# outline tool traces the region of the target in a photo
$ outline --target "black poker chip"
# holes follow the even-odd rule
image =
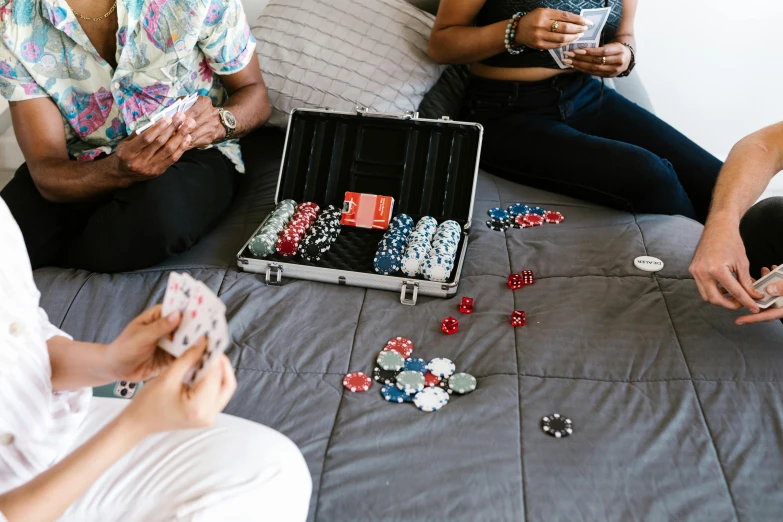
[[[549,435],[558,438],[564,438],[570,436],[573,432],[573,425],[571,420],[556,413],[543,417],[541,423],[542,430]]]
[[[495,231],[503,231],[507,230],[508,226],[503,222],[498,222],[498,220],[495,220],[491,219],[486,222],[488,228],[489,228]]]
[[[373,371],[373,377],[375,381],[381,384],[392,384],[396,383],[396,377],[399,373],[398,371],[388,370],[379,367],[375,367]]]

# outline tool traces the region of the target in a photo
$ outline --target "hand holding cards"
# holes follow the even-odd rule
[[[783,266],[780,266],[754,283],[754,288],[765,296],[755,301],[757,303],[760,309],[767,309],[771,307],[779,308],[783,308],[783,296],[776,296],[770,295],[767,291],[767,286],[774,284],[783,285]]]
[[[147,124],[137,129],[136,134],[140,135],[160,120],[178,113],[184,113],[195,104],[198,98],[198,94],[192,94],[184,98],[179,99],[173,104],[154,115]]]
[[[589,26],[583,36],[574,42],[560,48],[549,51],[554,60],[561,69],[573,68],[564,63],[565,56],[564,53],[573,51],[577,49],[591,49],[600,47],[600,41],[603,30],[609,18],[611,11],[611,7],[606,8],[588,9],[583,9],[580,14],[584,18],[591,22],[593,25]]]
[[[162,306],[162,313],[164,317],[174,312],[179,312],[182,316],[180,326],[171,334],[161,339],[157,346],[178,358],[201,338],[207,337],[208,346],[199,364],[186,374],[184,381],[186,385],[192,386],[200,381],[209,365],[228,348],[229,334],[225,314],[225,304],[205,285],[186,274],[171,272]]]

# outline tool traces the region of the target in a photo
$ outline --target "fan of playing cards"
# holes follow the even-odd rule
[[[179,327],[173,332],[159,341],[158,346],[175,357],[180,356],[203,337],[207,338],[208,346],[199,364],[187,373],[183,381],[188,386],[194,385],[200,381],[209,365],[221,354],[225,351],[229,343],[229,334],[225,314],[226,308],[222,301],[205,285],[186,274],[171,272],[162,306],[163,317],[175,312],[181,312],[182,318]]]
[[[579,49],[598,48],[603,30],[609,18],[611,11],[610,7],[605,8],[589,9],[582,9],[580,15],[593,23],[585,32],[581,38],[563,47],[549,51],[557,64],[562,69],[572,68],[572,66],[566,65],[563,61],[565,57],[564,53],[573,51]]]
[[[140,135],[145,131],[163,118],[170,117],[178,113],[184,113],[195,104],[198,98],[198,94],[192,94],[188,96],[180,99],[170,106],[164,109],[152,117],[150,121],[145,125],[136,130],[137,134]]]

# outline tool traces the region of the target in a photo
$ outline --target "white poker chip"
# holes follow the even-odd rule
[[[661,271],[664,267],[664,263],[659,259],[654,257],[648,256],[639,256],[634,261],[634,265],[639,269],[643,271],[650,272],[656,272]]]
[[[426,412],[433,412],[439,410],[449,402],[449,393],[438,387],[428,387],[416,394],[413,401],[419,410]]]
[[[441,378],[441,379],[448,378],[456,372],[456,366],[454,362],[446,358],[435,358],[428,363],[427,368],[431,373]]]
[[[409,277],[415,277],[420,274],[420,269],[421,259],[424,257],[416,254],[416,253],[411,254],[407,253],[403,257],[401,263],[401,270],[403,274]]]

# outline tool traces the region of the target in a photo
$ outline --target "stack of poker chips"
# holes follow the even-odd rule
[[[311,202],[307,202],[296,205],[296,210],[291,219],[283,230],[279,235],[276,245],[277,252],[282,256],[287,257],[294,256],[297,252],[301,241],[305,236],[309,228],[315,221],[320,210],[317,204]]]
[[[408,237],[411,233],[414,222],[412,218],[405,214],[400,214],[392,218],[389,226],[378,246],[374,259],[373,265],[376,272],[382,275],[392,275],[396,273],[400,270],[402,257],[408,241]]]
[[[296,209],[296,202],[292,200],[285,200],[278,203],[275,209],[265,222],[254,238],[250,242],[248,247],[252,254],[257,257],[262,258],[266,257],[276,252],[276,244],[278,237],[294,214]]]
[[[437,229],[437,221],[429,215],[420,219],[411,233],[408,238],[408,242],[401,261],[401,269],[404,275],[411,277],[415,277],[421,274],[421,264],[426,259],[429,252],[432,247],[432,241]]]
[[[300,257],[308,261],[314,262],[319,261],[324,254],[329,251],[331,247],[337,239],[341,231],[340,220],[342,211],[331,205],[324,209],[308,231],[306,235],[299,245],[298,250]]]
[[[454,268],[457,251],[461,235],[461,229],[459,224],[455,221],[444,221],[439,225],[433,237],[431,247],[427,255],[423,260],[420,266],[421,273],[424,278],[431,281],[442,282],[448,281]]]
[[[413,357],[413,344],[409,339],[402,337],[391,338],[376,360],[377,365],[373,372],[373,379],[383,386],[381,392],[384,399],[391,403],[414,403],[421,411],[432,412],[439,410],[449,402],[451,395],[464,395],[476,390],[478,379],[466,373],[456,373],[456,366],[451,360],[444,358],[435,358],[428,362],[421,358]]]
[[[548,210],[535,206],[531,207],[522,203],[516,203],[509,206],[508,209],[498,208],[493,208],[488,211],[490,218],[486,223],[489,228],[496,231],[504,231],[510,228],[525,228],[539,226],[545,223],[556,224],[562,223],[564,219],[563,214],[557,211]]]

